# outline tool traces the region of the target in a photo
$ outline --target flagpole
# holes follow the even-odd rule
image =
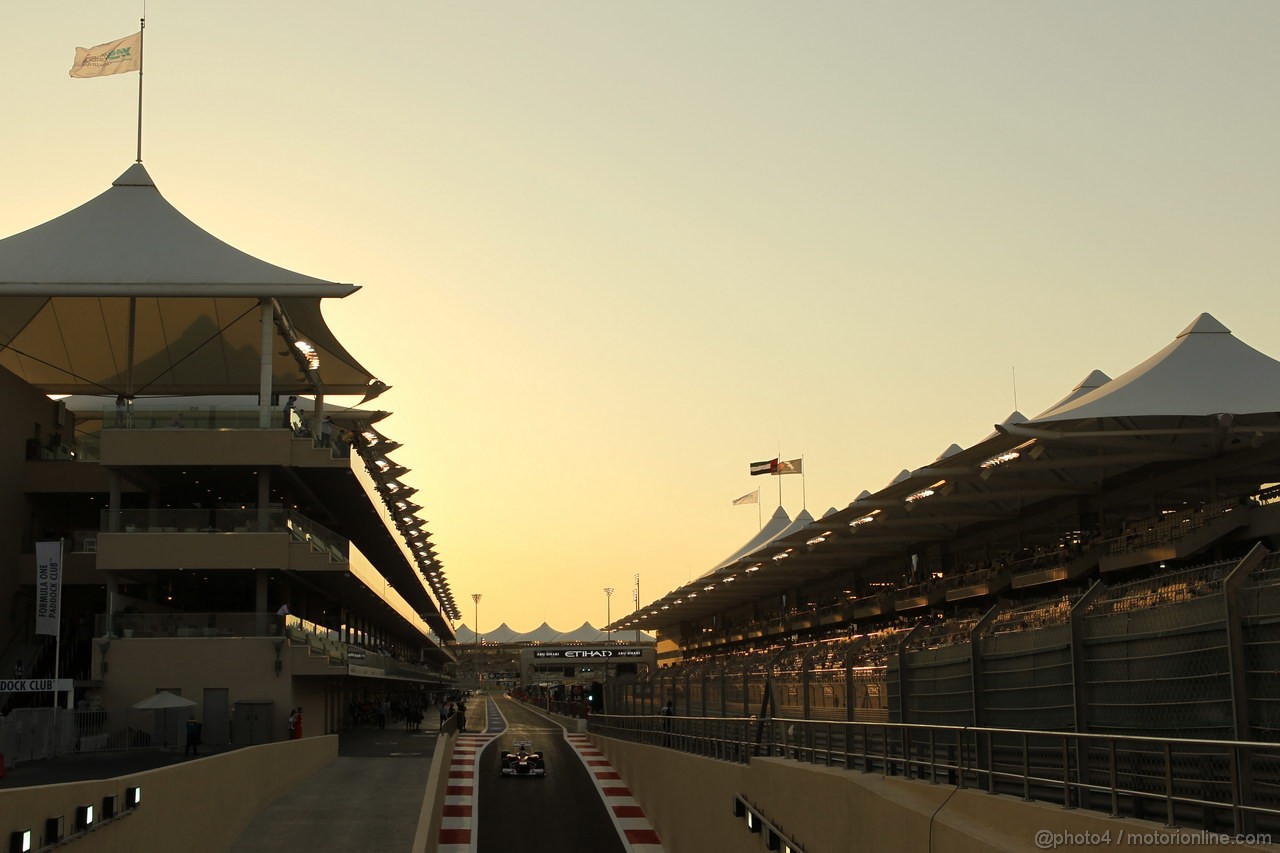
[[[138,106],[137,145],[136,163],[142,164],[142,132],[143,110],[143,74],[144,52],[145,12],[140,21],[139,48],[139,69]]]
[[[805,467],[803,463],[804,457],[802,453],[801,460],[802,492],[802,509],[807,509],[807,489],[805,479]]]

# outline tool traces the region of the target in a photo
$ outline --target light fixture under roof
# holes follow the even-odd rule
[[[980,463],[980,468],[988,470],[994,468],[1020,458],[1021,453],[1016,450],[1011,450],[996,455],[989,458]]]
[[[905,497],[905,503],[912,503],[934,495],[939,488],[947,483],[945,479],[936,482],[930,486]]]
[[[318,370],[320,365],[320,359],[318,354],[314,347],[309,343],[302,340],[297,340],[294,345],[305,358],[307,365],[310,370]]]
[[[875,509],[866,515],[853,520],[848,524],[852,528],[856,528],[871,522],[875,520],[877,516],[881,513],[881,509]]]

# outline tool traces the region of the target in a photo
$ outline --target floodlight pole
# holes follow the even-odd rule
[[[478,606],[483,594],[472,594],[471,597],[475,604],[476,622],[475,632],[476,636],[476,645],[478,650],[480,646],[480,639],[478,613]]]
[[[635,611],[638,611],[640,599],[640,574],[635,572],[634,579],[634,587],[633,598]],[[637,623],[635,642],[639,644],[640,638],[640,630]]]
[[[603,589],[606,596],[606,624],[607,640],[611,642],[611,631],[610,627],[611,621],[611,597],[614,591],[614,587],[607,587]]]
[[[477,687],[478,688],[480,684],[480,668],[481,664],[480,657],[481,637],[480,639],[478,612],[478,606],[483,594],[471,594],[471,597],[475,605],[476,623],[475,629],[476,641],[476,652],[474,664]]]

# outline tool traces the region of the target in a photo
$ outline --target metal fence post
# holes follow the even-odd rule
[[[1030,757],[1029,736],[1024,732],[1022,736],[1023,768],[1023,801],[1031,801],[1030,784],[1030,777],[1031,773],[1030,764]]]
[[[1073,808],[1071,801],[1070,768],[1070,751],[1068,738],[1064,735],[1062,738],[1062,750],[1061,754],[1062,760],[1063,786],[1063,808],[1069,810]]]
[[[1113,739],[1109,739],[1109,777],[1111,800],[1111,817],[1119,817],[1118,795],[1116,741]]]

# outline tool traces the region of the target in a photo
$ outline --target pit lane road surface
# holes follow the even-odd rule
[[[509,727],[485,748],[480,760],[477,783],[478,853],[565,853],[569,851],[589,851],[593,853],[625,853],[626,848],[588,771],[565,738],[563,728],[507,697],[493,696]],[[537,778],[502,777],[500,771],[501,754],[520,740],[529,740],[533,749],[543,751],[546,762],[546,777]]]

